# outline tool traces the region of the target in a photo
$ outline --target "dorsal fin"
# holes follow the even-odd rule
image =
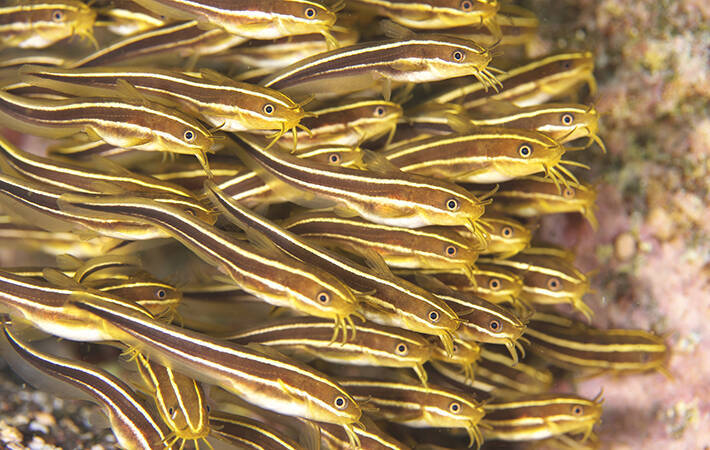
[[[136,88],[127,81],[123,79],[118,79],[116,82],[116,91],[120,97],[139,102],[145,103],[150,101]]]
[[[252,342],[248,344],[245,346],[257,352],[276,358],[281,359],[289,359],[282,353],[273,348],[259,343]]]
[[[434,277],[420,274],[415,274],[415,280],[416,284],[425,289],[434,292],[449,292],[453,290],[441,281]]]
[[[88,277],[99,271],[113,267],[124,266],[122,267],[129,266],[141,267],[141,261],[137,256],[131,255],[122,255],[113,254],[93,258],[87,261],[78,268],[77,269],[74,278],[77,282],[81,282]]]
[[[84,288],[78,282],[59,271],[53,268],[45,268],[43,271],[43,276],[47,282],[65,289],[84,290]]]
[[[220,73],[210,69],[206,68],[200,68],[199,73],[200,77],[207,81],[210,81],[219,84],[234,84],[234,80]]]
[[[75,271],[84,264],[84,261],[72,255],[68,254],[61,254],[56,257],[56,262],[58,267],[63,270],[71,271],[71,270]]]
[[[411,30],[390,20],[382,20],[380,23],[380,28],[385,36],[391,39],[408,39],[412,38],[416,34]]]
[[[366,149],[362,151],[362,163],[367,169],[375,173],[384,175],[401,172],[400,169],[393,164],[382,155],[371,150]]]

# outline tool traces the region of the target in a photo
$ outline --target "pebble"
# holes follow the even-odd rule
[[[631,259],[636,253],[636,240],[631,232],[624,232],[617,236],[614,243],[614,253],[617,259],[621,261],[627,261]]]
[[[48,434],[49,432],[49,427],[37,421],[32,421],[29,425],[28,430],[34,432],[38,432],[44,434]]]
[[[50,427],[56,425],[56,421],[53,415],[45,412],[37,412],[35,415],[35,421],[45,426]]]
[[[33,450],[53,450],[58,448],[46,443],[42,438],[38,436],[34,436],[28,444],[28,449]]]
[[[673,230],[673,223],[670,217],[662,207],[654,207],[650,212],[647,218],[647,224],[652,235],[661,241],[665,241],[671,238]]]
[[[8,426],[4,421],[0,421],[0,441],[7,444],[10,443],[18,443],[22,441],[23,437],[22,433],[18,429],[14,427]]]

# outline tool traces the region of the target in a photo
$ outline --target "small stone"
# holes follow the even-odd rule
[[[46,443],[42,438],[38,436],[34,436],[30,442],[28,444],[28,448],[31,450],[51,450],[57,447],[55,447]]]
[[[18,413],[12,418],[10,423],[15,426],[23,426],[28,424],[29,422],[29,418],[26,414],[20,413]]]
[[[60,424],[62,428],[67,430],[74,434],[78,434],[82,431],[80,429],[74,422],[67,418],[64,418],[60,420]]]
[[[632,233],[628,232],[624,232],[617,236],[615,240],[614,247],[614,252],[617,259],[621,261],[628,261],[635,255],[636,251],[636,240]]]
[[[35,421],[45,426],[50,427],[56,425],[56,421],[53,415],[45,412],[38,412],[35,416]]]
[[[664,209],[660,207],[655,207],[650,212],[647,218],[647,224],[652,235],[661,241],[665,241],[671,238],[673,230],[673,224],[671,219]]]
[[[29,426],[28,429],[33,432],[38,432],[44,434],[48,434],[49,432],[49,427],[37,421],[32,421]]]
[[[9,426],[4,422],[0,422],[0,441],[4,443],[19,443],[23,441],[23,436],[21,432],[17,428]]]

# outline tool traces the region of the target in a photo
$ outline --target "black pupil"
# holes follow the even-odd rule
[[[342,397],[338,397],[336,400],[336,406],[341,407],[344,405],[344,399]]]
[[[193,135],[193,133],[189,131],[185,133],[186,140],[187,139],[192,139]]]
[[[319,296],[319,300],[322,302],[326,302],[328,298],[326,294],[320,294]]]
[[[168,412],[170,413],[168,414],[172,416],[174,411],[173,408],[169,408]]]
[[[61,20],[63,16],[64,15],[60,12],[58,11],[54,13],[54,16],[55,20]]]
[[[450,200],[447,204],[448,208],[453,210],[454,209],[455,209],[457,205],[456,201],[452,200]]]
[[[398,348],[400,353],[403,353],[405,351],[405,347],[404,345],[400,345]]]
[[[496,288],[500,285],[499,284],[498,281],[494,280],[491,283],[491,287]]]
[[[384,109],[382,108],[377,108],[376,112],[378,116],[379,115],[383,115],[384,113]]]
[[[463,57],[462,53],[457,51],[457,52],[454,53],[454,59],[457,60],[461,60]]]
[[[454,255],[456,251],[454,247],[448,247],[447,249],[447,253],[450,255]]]
[[[331,155],[331,158],[330,158],[332,162],[337,162],[338,160],[338,156],[336,155]]]
[[[493,330],[497,330],[499,327],[499,323],[496,321],[492,321],[490,326]]]
[[[470,9],[471,5],[469,2],[464,2],[462,6],[464,10],[465,9]]]
[[[161,298],[165,297],[166,294],[164,290],[159,290],[158,293],[158,297]]]
[[[505,236],[509,236],[511,234],[511,230],[507,228],[503,230],[504,237]]]
[[[265,109],[265,110],[267,113],[271,113],[273,111],[273,107],[269,105],[267,105]]]
[[[550,285],[552,286],[550,287],[556,288],[557,286],[558,285],[556,280],[551,280]]]
[[[521,147],[521,153],[523,156],[527,156],[530,152],[530,148],[528,146],[525,146]]]
[[[453,412],[454,411],[458,411],[459,409],[459,408],[458,404],[452,404],[451,408]]]
[[[306,16],[309,17],[313,17],[315,14],[315,10],[311,8],[310,8],[306,10]]]
[[[566,124],[570,124],[572,121],[572,117],[569,115],[565,115],[563,118],[563,122]]]
[[[437,320],[438,318],[438,313],[434,312],[431,312],[429,316],[431,320]]]

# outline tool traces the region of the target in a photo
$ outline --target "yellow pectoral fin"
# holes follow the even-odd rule
[[[301,402],[301,398],[294,394],[293,389],[280,379],[276,380],[285,394],[286,393],[292,400],[293,401],[299,403]]]

